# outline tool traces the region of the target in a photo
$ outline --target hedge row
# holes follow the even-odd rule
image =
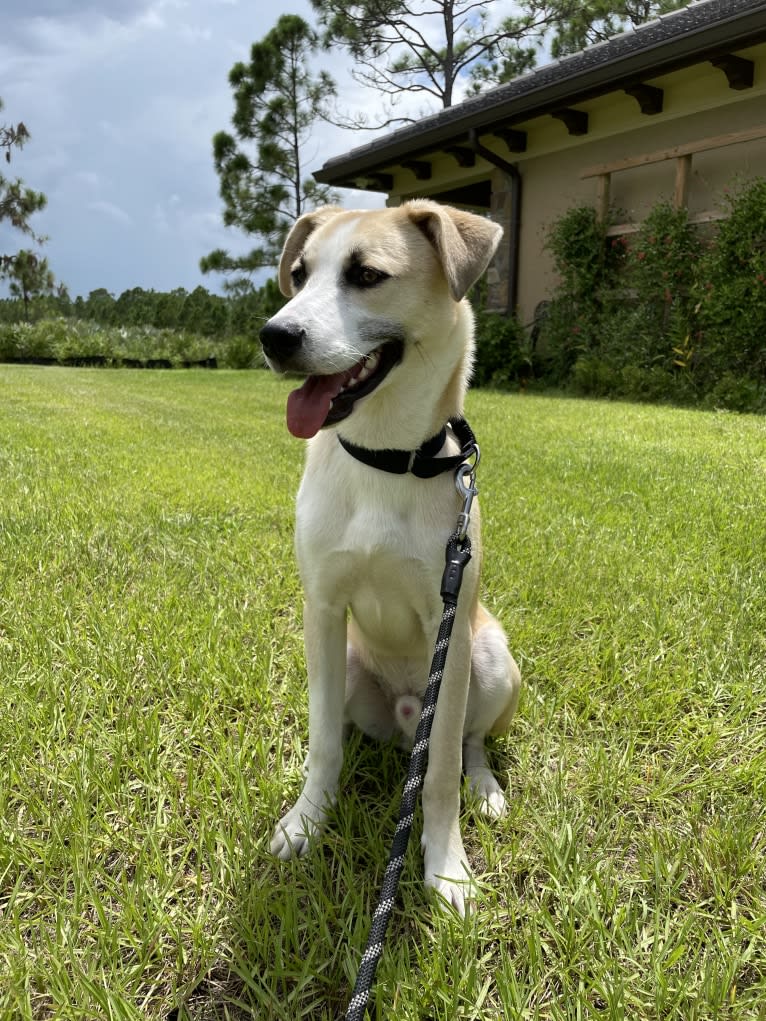
[[[41,364],[45,365],[118,366],[152,368],[193,367],[216,367],[247,368],[261,363],[260,346],[256,337],[235,336],[226,338],[212,338],[184,331],[143,327],[102,327],[95,323],[63,318],[55,318],[29,323],[0,323],[0,362]]]

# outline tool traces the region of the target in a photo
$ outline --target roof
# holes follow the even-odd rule
[[[313,175],[319,182],[354,187],[354,177],[368,175],[400,161],[467,141],[470,131],[489,134],[497,127],[508,129],[512,125],[612,91],[628,88],[654,77],[766,41],[766,0],[699,0],[680,10],[661,16],[620,35],[525,74],[504,85],[420,120],[328,161]]]

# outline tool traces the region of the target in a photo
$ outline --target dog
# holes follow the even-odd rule
[[[462,505],[451,471],[431,478],[392,474],[361,462],[346,449],[416,451],[462,411],[474,354],[473,315],[465,294],[484,272],[500,241],[501,228],[483,217],[426,200],[414,200],[392,209],[356,211],[326,206],[298,217],[286,240],[279,265],[279,288],[291,300],[264,325],[260,337],[267,364],[278,373],[300,374],[306,381],[288,396],[286,414],[288,431],[308,441],[305,469],[296,502],[295,548],[305,597],[304,638],[308,677],[309,745],[303,792],[277,825],[270,851],[283,861],[304,853],[323,827],[336,799],[346,725],[353,724],[374,738],[412,744],[442,611],[440,588],[446,545]],[[426,883],[461,915],[476,895],[459,827],[461,766],[486,815],[499,817],[506,809],[505,795],[486,762],[485,737],[505,732],[516,709],[522,680],[500,623],[479,603],[480,536],[477,502],[473,504],[469,533],[474,556],[466,568],[432,732],[423,796],[422,848]],[[450,427],[437,456],[454,455],[461,448]]]

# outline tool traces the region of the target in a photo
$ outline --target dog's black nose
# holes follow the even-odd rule
[[[305,330],[295,326],[284,326],[268,322],[262,329],[260,333],[260,339],[264,352],[267,357],[280,361],[287,359],[299,349],[305,339]]]

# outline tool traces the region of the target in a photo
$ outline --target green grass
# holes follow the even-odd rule
[[[307,733],[299,590],[291,547],[292,509],[303,453],[284,428],[285,383],[262,373],[151,373],[0,367],[0,1019],[335,1019],[342,1013],[360,956],[393,829],[406,763],[398,752],[353,739],[349,747],[339,804],[325,837],[308,860],[283,865],[267,857],[269,831],[298,786]],[[463,833],[484,893],[478,912],[464,922],[437,913],[423,895],[420,857],[413,844],[375,995],[373,1018],[403,1021],[628,1018],[634,1021],[766,1018],[766,606],[766,421],[759,418],[549,398],[474,393],[468,408],[483,449],[480,477],[486,548],[484,595],[506,626],[526,680],[520,710],[509,735],[492,746],[493,764],[513,792],[508,816],[492,825],[465,808]]]

